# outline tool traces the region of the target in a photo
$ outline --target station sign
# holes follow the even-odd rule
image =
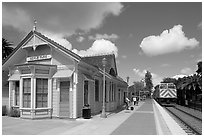
[[[32,61],[43,60],[52,58],[52,55],[38,55],[40,56],[35,56],[27,57],[26,60],[28,61]]]

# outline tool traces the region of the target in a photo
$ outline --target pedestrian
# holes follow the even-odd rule
[[[126,109],[127,111],[129,108],[129,104],[130,100],[126,97],[125,101]]]
[[[133,100],[134,105],[136,105],[136,95],[135,97],[134,95]]]
[[[137,96],[136,99],[136,104],[138,107],[139,100],[139,96]]]

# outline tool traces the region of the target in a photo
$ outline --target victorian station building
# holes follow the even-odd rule
[[[34,29],[23,39],[8,58],[3,62],[2,67],[2,105],[6,105],[8,111],[12,108],[20,110],[20,117],[33,119],[38,118],[48,118],[57,117],[61,118],[63,117],[76,119],[77,118],[82,117],[82,110],[84,106],[89,106],[91,110],[92,115],[101,113],[103,100],[103,75],[105,74],[105,111],[112,111],[117,109],[124,104],[124,100],[127,94],[127,83],[118,76],[117,68],[114,54],[99,55],[82,57],[74,53],[66,48],[40,33]],[[107,62],[104,68],[102,62],[103,58],[106,58]],[[103,70],[105,67],[105,73]]]

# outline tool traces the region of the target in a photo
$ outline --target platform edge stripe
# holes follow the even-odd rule
[[[158,112],[157,114],[155,106],[154,104],[156,103],[153,103],[153,108],[155,121],[156,129],[157,135],[164,135],[164,134],[161,127],[158,116]]]
[[[171,118],[171,117],[158,103],[154,100],[155,103],[159,111],[166,123],[169,129],[173,135],[187,135],[187,133],[177,124],[173,118]]]

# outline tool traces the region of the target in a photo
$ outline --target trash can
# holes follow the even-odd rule
[[[134,110],[134,107],[131,107],[131,110]]]
[[[84,107],[82,110],[82,117],[85,119],[90,119],[91,117],[91,109],[88,107]]]

